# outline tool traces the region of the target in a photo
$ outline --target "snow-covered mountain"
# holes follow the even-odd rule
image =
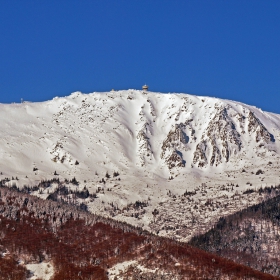
[[[132,90],[85,94],[76,92],[66,97],[40,103],[0,104],[0,127],[1,131],[0,148],[0,179],[14,178],[6,184],[20,186],[37,184],[43,179],[60,178],[60,180],[76,178],[80,182],[79,189],[87,188],[90,193],[98,193],[95,200],[85,200],[90,210],[138,225],[163,235],[174,236],[185,241],[196,232],[205,230],[223,214],[230,213],[263,199],[257,193],[243,194],[248,188],[254,189],[279,184],[280,148],[280,115],[265,112],[255,107],[236,102],[214,98],[194,96],[186,94],[166,94]],[[38,191],[33,194],[46,198],[50,192],[56,190],[54,185],[51,189]],[[218,203],[214,210],[204,209],[208,200]]]

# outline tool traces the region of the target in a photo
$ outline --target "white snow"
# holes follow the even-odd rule
[[[108,274],[109,280],[114,280],[114,278],[120,274],[122,272],[126,271],[129,266],[134,265],[138,262],[136,261],[124,261],[126,262],[119,263],[113,266],[112,268],[108,269]]]
[[[145,267],[137,262],[138,261],[132,260],[134,261],[127,261],[120,263],[118,263],[109,269],[108,270],[108,274],[109,280],[115,280],[113,279],[123,280],[127,278],[128,277],[122,277],[122,273],[124,273],[130,266],[134,267],[141,272],[145,272],[146,273],[148,272],[153,273],[157,272],[162,275],[166,274],[165,273],[164,271],[160,271],[158,268],[154,269],[150,269]]]
[[[26,264],[26,268],[32,273],[32,276],[27,280],[34,280],[39,279],[46,280],[50,280],[54,273],[54,269],[51,263],[47,262],[41,262],[43,263],[33,264]]]
[[[223,214],[227,214],[257,202],[260,197],[256,193],[242,197],[243,190],[279,184],[280,174],[279,142],[280,138],[280,115],[264,112],[258,108],[237,102],[215,98],[194,96],[186,94],[167,94],[147,92],[136,90],[125,90],[112,92],[84,94],[77,92],[62,98],[56,97],[52,100],[40,103],[0,104],[0,129],[1,133],[0,144],[0,179],[15,177],[6,185],[13,186],[34,185],[45,179],[60,178],[60,180],[76,178],[80,183],[79,190],[86,186],[92,194],[101,186],[105,193],[97,193],[98,198],[87,202],[90,211],[141,226],[149,230],[159,230],[152,224],[155,218],[151,213],[156,207],[161,209],[160,215],[164,211],[173,213],[171,224],[184,224],[188,227],[191,220],[200,218],[211,223]],[[251,111],[275,138],[275,142],[262,146],[255,142],[255,132],[243,134],[241,125],[234,128],[240,135],[242,146],[240,152],[230,148],[231,156],[228,163],[223,158],[220,165],[199,167],[193,163],[194,152],[202,139],[209,140],[206,131],[210,122],[218,111],[225,107],[229,107],[230,118],[237,122],[238,114],[245,116],[244,129],[248,127],[247,115]],[[129,204],[137,201],[147,201],[148,205],[139,217],[131,216],[131,211],[125,213],[108,214],[109,204],[113,202],[121,210]],[[163,144],[167,137],[180,123],[185,125],[184,131],[188,139],[187,145],[177,142],[164,151]],[[185,161],[185,167],[168,168],[167,159],[172,153],[172,147],[177,144]],[[201,208],[194,210],[195,205],[202,207],[208,199],[223,203],[227,201],[228,205],[226,209],[217,207],[209,213]],[[183,203],[180,196],[187,190],[191,193],[197,189],[197,195],[187,197]],[[160,235],[174,236],[176,229],[158,231]],[[48,195],[47,190],[33,193],[45,199]],[[238,188],[227,187],[229,190],[222,190],[222,186],[228,184],[239,184]],[[99,182],[104,177],[107,171],[111,177],[105,184]],[[112,177],[114,170],[120,173],[119,177]],[[202,192],[201,184],[206,184],[206,193]],[[264,174],[255,175],[258,169],[264,170]],[[237,192],[242,196],[235,200],[233,195]],[[55,190],[54,185],[48,191]],[[183,238],[179,233],[178,238]],[[55,176],[55,170],[59,175]],[[217,143],[221,145],[218,138]]]

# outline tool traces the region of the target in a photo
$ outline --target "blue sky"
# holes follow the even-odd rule
[[[20,102],[21,98],[30,101],[41,101],[50,99],[56,96],[65,96],[74,91],[88,92],[135,88],[139,90],[145,82],[149,85],[151,91],[170,92],[183,92],[193,94],[211,96],[239,101],[260,107],[264,110],[280,113],[280,1],[238,0],[231,1],[173,0],[133,0],[51,1],[24,1],[16,0],[12,1],[0,0],[0,103]]]

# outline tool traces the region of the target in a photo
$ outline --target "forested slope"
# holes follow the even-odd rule
[[[47,200],[43,200],[2,186],[0,190],[0,249],[1,253],[0,262],[1,279],[26,279],[28,272],[24,265],[32,263],[48,262],[54,266],[53,280],[66,279],[113,279],[117,275],[131,279],[139,279],[140,275],[144,279],[275,279],[277,278],[254,270],[200,250],[185,244],[181,244],[166,238],[159,237],[129,225],[100,217],[80,210],[74,206]],[[113,270],[118,265],[122,266],[122,271]],[[130,265],[124,266],[128,261]]]
[[[210,230],[205,234],[193,238],[190,242],[190,244],[205,250],[233,260],[239,263],[245,264],[258,270],[280,276],[280,195],[250,207],[227,217],[221,218],[214,228]],[[270,187],[268,190],[260,189],[259,192],[266,191],[274,192]]]

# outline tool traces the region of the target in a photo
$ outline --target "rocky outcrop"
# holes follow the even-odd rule
[[[236,128],[236,125],[233,120],[229,113],[233,109],[230,107],[224,107],[217,112],[209,123],[202,137],[201,141],[197,144],[196,149],[194,153],[193,163],[198,165],[200,167],[204,167],[208,162],[211,166],[218,165],[224,161],[227,162],[230,160],[230,156],[240,151],[242,146],[242,143],[240,135]]]
[[[175,167],[185,167],[185,165],[186,161],[183,158],[183,156],[181,152],[176,150],[166,159],[166,162],[168,166],[169,169],[171,169]]]
[[[150,143],[150,139],[148,136],[149,133],[151,136],[151,133],[149,129],[149,125],[150,124],[146,123],[145,124],[142,128],[138,133],[136,137],[136,138],[138,142],[138,153],[141,163],[141,165],[144,165],[147,159],[152,159],[150,158],[154,155],[153,154],[152,148]]]
[[[194,164],[198,163],[198,167],[202,167],[206,165],[207,165],[208,160],[206,155],[207,149],[207,144],[205,140],[203,140],[203,141],[197,144],[196,149],[194,153],[193,162]]]
[[[250,111],[248,115],[248,131],[250,135],[255,134],[255,141],[258,142],[262,142],[266,143],[275,142],[274,136],[272,135],[255,115],[254,113]]]
[[[165,159],[166,164],[167,164],[169,169],[172,169],[174,167],[184,167],[186,162],[183,158],[182,150],[187,150],[188,148],[187,144],[189,143],[190,139],[191,138],[187,135],[186,130],[187,125],[182,123],[175,125],[175,130],[171,130],[168,134],[162,145],[161,149],[162,149],[161,157]]]
[[[231,106],[227,105],[219,110],[210,121],[205,131],[203,132],[201,140],[196,146],[193,159],[193,163],[200,167],[206,166],[208,164],[217,166],[223,162],[227,162],[241,151],[242,147],[246,146],[247,143],[243,143],[241,135],[243,134],[247,134],[254,137],[255,145],[259,143],[266,144],[275,142],[274,136],[270,133],[264,125],[255,115],[251,110],[247,115],[243,115],[235,111]]]

